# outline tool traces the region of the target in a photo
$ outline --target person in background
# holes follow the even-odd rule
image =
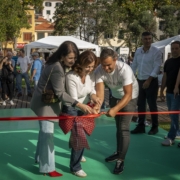
[[[25,53],[23,49],[22,49],[20,50],[19,51],[19,56],[17,62],[17,66],[19,67],[16,67],[17,71],[16,79],[18,88],[18,95],[16,96],[21,97],[22,95],[22,78],[24,78],[27,88],[28,92],[28,96],[31,97],[32,97],[31,89],[30,84],[29,77],[28,73],[31,67],[30,59],[26,56],[25,57]]]
[[[14,51],[13,54],[12,59],[13,59],[15,63],[15,67],[16,66],[18,58],[18,54],[19,52]]]
[[[128,60],[127,64],[131,67],[133,62],[133,58],[130,56],[128,56]]]
[[[11,61],[11,63],[13,67],[14,80],[13,83],[13,92],[15,89],[15,75],[16,77],[15,71],[16,63],[14,59],[11,57],[13,57],[13,53],[9,51],[8,50],[7,55],[8,61]]]
[[[178,72],[180,68],[180,41],[173,41],[175,42],[171,43],[171,50],[172,58],[169,59],[165,61],[164,68],[164,73],[163,75],[161,88],[160,95],[161,100],[164,101],[164,90],[166,86],[166,98],[168,109],[168,111],[179,111],[180,109],[180,96],[178,92],[179,92],[179,84],[175,82],[178,76]],[[168,133],[167,137],[161,144],[164,146],[170,146],[175,143],[174,142],[177,132],[179,129],[179,114],[170,114],[171,124],[170,129]]]
[[[17,73],[16,69],[17,65],[17,61],[19,56],[19,51],[14,51],[13,54],[12,59],[13,59],[15,63],[14,70],[14,77],[15,75],[14,82],[14,89],[17,93],[18,89],[16,78]]]
[[[11,105],[14,105],[14,103],[12,99],[13,99],[13,83],[14,79],[13,70],[12,62],[7,59],[9,58],[5,57],[1,59],[0,64],[0,76],[2,88],[2,94],[3,104],[5,107],[6,103],[6,94],[8,94],[9,98],[10,101],[9,101]]]
[[[65,69],[73,66],[75,62],[79,55],[79,51],[75,43],[70,41],[66,41],[61,44],[56,52],[51,56],[47,62],[45,67],[41,75],[37,86],[33,94],[30,106],[31,108],[37,116],[53,116],[58,118],[61,112],[61,102],[68,102],[70,106],[74,107],[76,106],[82,110],[83,112],[91,114],[93,112],[91,108],[87,105],[81,103],[74,99],[66,93],[65,88]],[[38,140],[35,157],[35,162],[39,162],[39,171],[44,174],[48,173],[52,177],[62,176],[61,173],[56,172],[55,167],[55,161],[54,140],[53,142],[54,134],[54,121],[48,119],[46,120],[39,120],[40,128]],[[48,90],[52,90],[58,100],[53,103],[47,103],[42,100],[42,93],[45,87]]]
[[[30,81],[33,82],[34,82],[34,89],[36,88],[41,74],[42,68],[42,62],[39,58],[39,53],[35,52],[33,53],[32,54],[32,59],[34,60],[31,68],[31,74]]]
[[[157,105],[158,85],[158,81],[157,77],[159,73],[161,64],[162,64],[162,52],[157,48],[151,45],[152,43],[152,34],[149,32],[143,32],[142,35],[142,40],[143,46],[139,48],[136,50],[132,65],[131,67],[135,75],[137,74],[137,78],[139,86],[139,94],[137,106],[138,106],[138,112],[146,112],[146,101],[149,106],[150,112],[158,112]],[[139,115],[138,118],[138,123],[137,127],[133,130],[131,132],[132,134],[145,133],[145,115]],[[151,115],[152,125],[152,126],[148,134],[151,135],[158,133],[158,116],[156,113],[155,115]]]

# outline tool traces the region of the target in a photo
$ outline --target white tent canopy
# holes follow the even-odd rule
[[[43,38],[36,41],[28,44],[24,46],[26,54],[29,58],[32,47],[33,48],[41,48],[52,49],[57,48],[65,41],[71,41],[75,43],[77,45],[78,49],[91,49],[95,50],[95,54],[98,56],[99,56],[100,50],[99,46],[82,40],[75,38],[71,36],[49,36],[44,38]]]
[[[38,48],[38,52],[49,52],[51,51],[45,48],[40,48],[39,50]]]
[[[164,40],[153,43],[151,44],[154,46],[158,48],[162,51],[163,55],[163,61],[164,63],[166,59],[167,61],[168,56],[168,53],[171,53],[171,47],[170,47],[172,42],[176,41],[180,41],[180,35],[179,35],[172,37]]]

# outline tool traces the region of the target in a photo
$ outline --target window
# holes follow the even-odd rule
[[[61,3],[56,3],[55,6],[56,7],[61,5]]]
[[[52,11],[48,10],[47,9],[46,14],[50,15],[52,13],[50,12]]]
[[[26,41],[32,41],[32,33],[23,33],[23,40]]]
[[[32,24],[32,16],[30,15],[28,15],[27,19],[28,17],[28,23],[31,24]]]
[[[51,7],[52,3],[51,5],[51,2],[45,2],[45,6],[50,7]]]
[[[41,33],[37,33],[37,38],[38,40],[44,38],[45,36],[43,32],[39,32]]]
[[[106,39],[112,39],[113,38],[113,34],[105,34],[104,37]]]
[[[118,35],[118,39],[124,39],[124,30],[119,30]]]

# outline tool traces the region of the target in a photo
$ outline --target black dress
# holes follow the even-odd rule
[[[0,78],[2,89],[2,98],[5,102],[6,97],[5,99],[5,95],[8,95],[11,101],[13,97],[13,89],[14,75],[9,66],[10,65],[3,65],[3,67],[0,71]]]

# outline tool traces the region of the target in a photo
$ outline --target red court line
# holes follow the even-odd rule
[[[36,120],[55,120],[59,119],[60,120],[72,119],[75,117],[73,116],[64,116],[62,115],[58,117],[52,116],[54,117],[50,116],[36,117],[4,117],[0,118],[0,121],[19,121]],[[139,112],[141,113],[137,112],[118,112],[117,115],[143,115],[160,114],[180,114],[180,111],[166,111],[162,112]],[[106,112],[103,112],[99,114],[93,114],[81,116],[81,118],[96,118],[102,115],[102,114],[106,114]]]

